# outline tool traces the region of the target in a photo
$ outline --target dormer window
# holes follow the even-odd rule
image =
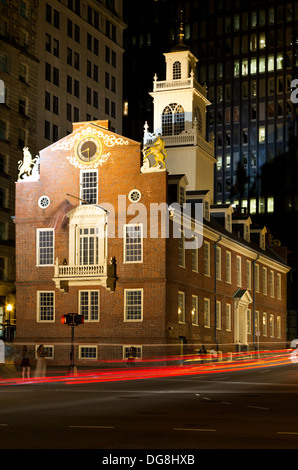
[[[227,213],[226,216],[226,229],[228,232],[232,232],[232,220],[231,213]]]
[[[184,187],[181,183],[179,186],[179,203],[182,207],[185,202],[186,204],[186,192],[185,185]]]
[[[176,103],[172,103],[165,108],[162,114],[162,135],[164,136],[177,135],[183,132],[185,128],[185,115],[184,110],[182,106]]]
[[[210,219],[210,205],[209,201],[205,200],[204,203],[204,218],[209,221]]]
[[[174,61],[173,68],[173,79],[181,79],[181,63],[180,61],[176,61],[175,63]]]
[[[250,242],[250,233],[249,226],[250,225],[246,224],[244,226],[244,239],[248,242]]]
[[[260,236],[260,246],[264,251],[265,249],[265,233],[262,232]]]

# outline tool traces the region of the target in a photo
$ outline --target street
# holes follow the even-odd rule
[[[298,383],[298,364],[271,365],[266,367],[224,370],[206,369],[206,373],[189,374],[164,377],[137,379],[133,377],[137,370],[123,370],[121,376],[125,373],[130,380],[99,381],[95,380],[80,380],[80,376],[59,381],[47,381],[43,383],[19,383],[0,386],[0,449],[179,449],[298,449],[298,410],[297,405]]]

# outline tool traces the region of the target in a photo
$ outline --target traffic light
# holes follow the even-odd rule
[[[64,314],[66,315],[62,315],[61,318],[61,323],[64,324],[68,324],[68,325],[72,323],[72,315],[70,314]]]
[[[76,325],[83,324],[84,322],[84,317],[85,316],[74,313],[70,313],[61,316],[61,323],[64,324],[75,326]]]
[[[74,322],[76,325],[83,324],[84,322],[84,317],[83,315],[75,314],[74,317]]]

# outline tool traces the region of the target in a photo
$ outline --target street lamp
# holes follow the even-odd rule
[[[8,330],[8,334],[5,334],[5,338],[9,341],[11,341],[11,312],[13,311],[13,307],[12,304],[8,304],[7,306],[6,304],[6,310],[8,314],[8,316],[5,320],[5,328],[9,329]]]

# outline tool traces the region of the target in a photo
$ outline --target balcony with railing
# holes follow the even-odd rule
[[[70,285],[96,284],[105,286],[107,279],[107,263],[104,263],[96,265],[69,265],[64,262],[61,266],[59,263],[57,258],[56,260],[54,273],[54,277],[53,279],[58,289],[66,291]]]

